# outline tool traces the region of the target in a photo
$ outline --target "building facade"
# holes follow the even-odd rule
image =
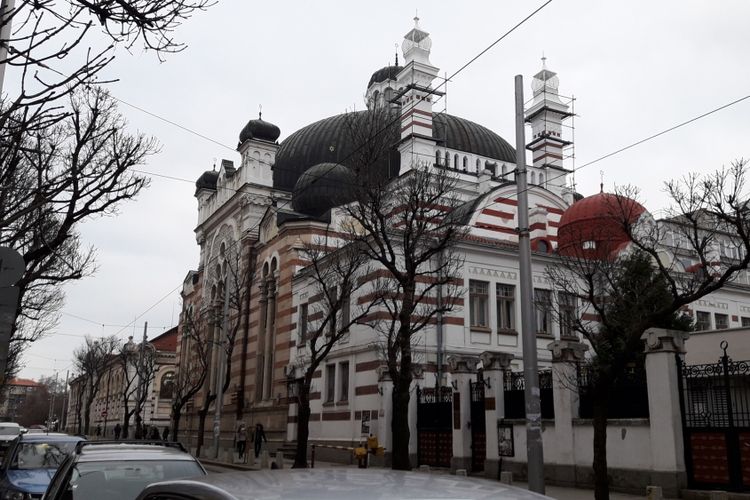
[[[474,416],[471,395],[483,383],[485,370],[522,371],[521,359],[516,151],[506,140],[484,126],[434,109],[440,94],[439,69],[431,61],[432,37],[416,23],[402,41],[403,63],[375,70],[367,85],[367,110],[322,119],[291,134],[279,143],[280,129],[258,116],[240,130],[237,168],[231,160],[222,161],[220,169],[205,172],[196,183],[198,206],[197,240],[201,259],[182,285],[184,302],[177,353],[179,371],[199,369],[186,340],[186,314],[214,305],[228,279],[225,264],[227,248],[238,248],[241,273],[248,276],[241,306],[232,318],[240,327],[233,341],[228,389],[220,399],[220,413],[213,402],[206,407],[210,415],[220,415],[218,433],[222,450],[230,450],[238,424],[263,424],[274,447],[297,440],[297,413],[294,390],[309,356],[305,342],[311,311],[320,300],[305,270],[304,245],[338,230],[347,219],[340,207],[354,200],[347,188],[352,176],[348,163],[358,149],[350,131],[378,110],[391,110],[398,141],[389,154],[371,166],[375,175],[396,181],[418,166],[449,170],[456,180],[455,194],[462,202],[455,212],[468,231],[457,247],[463,261],[458,279],[464,292],[451,312],[419,335],[410,408],[410,452],[413,464],[441,462],[438,456],[448,456],[447,467],[477,469],[472,456],[498,435],[495,430],[441,442],[461,422],[479,421],[484,409]],[[533,153],[528,170],[529,215],[538,356],[541,368],[552,369],[555,342],[581,343],[579,337],[558,318],[581,313],[581,303],[553,288],[545,269],[559,264],[558,253],[565,231],[589,231],[592,236],[583,249],[615,251],[627,243],[599,225],[613,195],[602,192],[584,197],[574,191],[564,159],[572,142],[565,125],[572,112],[570,101],[559,93],[559,77],[544,65],[532,80],[532,100],[525,116],[531,130],[528,147]],[[390,447],[391,386],[379,348],[378,331],[365,324],[354,325],[346,339],[336,346],[314,377],[310,437],[313,442],[350,446],[373,434],[388,451]],[[750,325],[750,282],[743,271],[734,283],[685,309],[702,331]],[[195,446],[199,406],[223,374],[219,341],[214,343],[204,387],[186,407],[183,426],[188,444]],[[679,219],[654,221],[667,230],[662,253],[678,273],[691,273],[697,263],[679,237]],[[420,423],[421,402],[445,403],[460,396],[459,412],[452,414],[448,405],[448,429],[443,422],[431,430]],[[717,260],[741,258],[729,236],[717,245]],[[350,298],[352,310],[366,300],[365,291]],[[652,217],[639,204],[635,217]],[[498,469],[498,445],[495,441],[493,460]],[[455,394],[442,400],[442,387]],[[210,441],[211,426],[207,425],[203,436]]]

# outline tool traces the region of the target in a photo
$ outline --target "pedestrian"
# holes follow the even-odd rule
[[[236,447],[239,455],[239,459],[242,460],[243,459],[246,447],[247,436],[247,432],[246,427],[244,423],[241,423],[236,433],[235,439],[236,443]]]
[[[263,441],[267,443],[267,439],[265,434],[263,428],[262,424],[258,423],[257,422],[253,438],[254,444],[255,457],[258,458],[261,450],[262,442]]]
[[[115,440],[119,440],[122,430],[121,426],[118,422],[114,428],[114,434]]]
[[[162,438],[164,441],[168,441],[170,432],[169,426],[165,426],[165,427],[162,434]]]
[[[156,426],[152,426],[150,432],[150,434],[149,439],[154,440],[160,440],[160,434],[157,427]]]
[[[97,424],[96,431],[96,435],[97,437],[101,437],[102,432],[102,428],[101,424]]]

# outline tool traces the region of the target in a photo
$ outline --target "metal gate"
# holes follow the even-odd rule
[[[418,464],[439,467],[450,467],[452,455],[452,399],[453,393],[452,388],[448,387],[422,389],[417,386],[417,422]]]
[[[739,491],[750,491],[750,361],[734,362],[726,353],[728,345],[724,340],[720,345],[724,353],[717,363],[687,366],[678,356],[680,400],[684,437],[686,469],[690,487],[701,489],[721,489]]]
[[[484,464],[486,456],[486,431],[484,383],[481,379],[477,382],[470,381],[471,405],[470,409],[471,435],[472,464],[471,469],[474,473],[479,472],[484,470]]]

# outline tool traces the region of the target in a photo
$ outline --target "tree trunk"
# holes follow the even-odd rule
[[[202,447],[204,442],[205,422],[210,406],[211,402],[215,399],[215,395],[208,394],[206,397],[205,403],[198,413],[199,418],[198,427],[198,432],[196,448],[196,457],[200,457]]]
[[[606,392],[596,391],[593,403],[593,419],[594,435],[593,454],[594,452],[593,466],[595,485],[595,500],[609,500],[609,484],[607,460],[607,424],[608,402]]]
[[[409,456],[409,442],[410,438],[409,423],[409,388],[410,382],[406,383],[402,382],[394,385],[392,396],[393,410],[391,426],[392,438],[392,470],[411,470],[411,466]]]
[[[89,435],[90,420],[90,416],[91,404],[92,399],[89,399],[83,410],[84,411],[83,434],[87,436]]]
[[[179,428],[181,417],[181,407],[176,410],[173,406],[172,425],[171,440],[174,442],[178,442],[178,438]]]
[[[301,386],[298,401],[297,434],[295,460],[292,468],[308,468],[307,457],[307,451],[309,436],[309,423],[311,411],[310,406],[309,399],[310,383]]]

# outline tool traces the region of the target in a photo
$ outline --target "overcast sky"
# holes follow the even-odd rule
[[[179,287],[187,272],[198,265],[198,249],[193,232],[197,219],[194,180],[222,158],[240,161],[235,149],[240,129],[263,108],[263,118],[281,127],[281,140],[304,125],[351,108],[364,108],[363,95],[372,72],[393,61],[396,43],[412,28],[415,9],[433,40],[431,62],[450,75],[544,2],[520,1],[403,1],[361,2],[328,0],[259,2],[221,0],[214,7],[189,19],[175,34],[188,48],[160,63],[153,54],[119,50],[107,74],[120,79],[109,87],[117,98],[196,131],[228,147],[202,139],[124,104],[119,108],[134,129],[157,137],[163,148],[143,170],[190,181],[169,180],[154,176],[150,187],[133,202],[121,206],[120,215],[89,222],[81,228],[85,240],[97,247],[99,270],[94,277],[66,286],[67,300],[56,332],[37,342],[27,353],[21,376],[34,378],[70,368],[72,350],[89,334],[142,335],[144,320],[149,322],[149,339],[176,323],[179,312]],[[447,112],[487,126],[514,145],[514,75],[523,74],[528,99],[531,77],[540,69],[542,53],[560,79],[560,93],[576,96],[576,165],[581,165],[668,127],[750,94],[749,31],[750,2],[642,1],[556,0],[461,73],[448,85]],[[691,171],[709,172],[750,153],[749,100],[576,173],[577,190],[587,196],[598,191],[602,170],[606,190],[624,183],[641,187],[642,201],[653,213],[665,207],[662,183]]]

